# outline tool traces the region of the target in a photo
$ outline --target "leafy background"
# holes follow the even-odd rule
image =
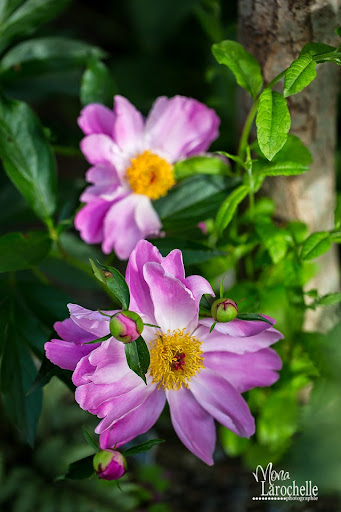
[[[164,437],[168,442],[132,460],[132,473],[121,481],[122,492],[113,484],[96,481],[55,480],[67,470],[68,463],[92,453],[82,434],[82,425],[92,430],[95,420],[75,406],[69,372],[58,372],[59,379],[51,378],[57,370],[46,363],[36,381],[45,342],[51,335],[53,322],[67,317],[66,302],[73,301],[88,307],[108,307],[110,302],[95,282],[87,259],[104,260],[99,248],[86,246],[72,228],[72,216],[79,203],[87,165],[78,148],[81,135],[76,123],[81,106],[95,100],[111,105],[114,92],[126,96],[146,115],[156,96],[181,94],[199,99],[216,109],[221,119],[220,137],[211,148],[236,152],[238,133],[237,88],[232,74],[212,58],[211,45],[225,39],[236,39],[237,3],[209,0],[103,2],[100,10],[94,1],[3,0],[0,6],[0,119],[0,150],[5,171],[0,173],[2,214],[0,220],[1,311],[1,425],[0,504],[5,511],[132,510],[164,511],[197,509],[202,510],[253,510],[251,496],[257,494],[251,474],[256,465],[272,461],[288,468],[297,479],[315,479],[325,496],[316,504],[280,505],[287,510],[337,510],[341,453],[339,438],[340,414],[338,392],[341,361],[337,341],[341,335],[337,327],[328,336],[301,332],[305,300],[301,287],[313,273],[317,244],[327,250],[331,243],[329,234],[313,236],[298,262],[292,257],[291,246],[307,239],[308,233],[300,222],[291,223],[279,231],[273,222],[274,205],[267,197],[256,201],[252,235],[245,236],[250,224],[249,210],[242,208],[238,221],[239,236],[234,219],[218,244],[209,221],[207,238],[195,226],[198,220],[214,216],[219,205],[231,191],[226,208],[236,207],[245,195],[239,177],[194,175],[156,205],[169,236],[156,242],[164,253],[177,246],[183,250],[188,273],[202,272],[214,283],[229,268],[225,284],[238,280],[228,293],[237,300],[248,297],[241,307],[274,315],[287,340],[278,349],[285,362],[280,381],[271,389],[256,389],[248,393],[248,402],[257,419],[257,436],[251,440],[240,439],[221,428],[214,467],[209,469],[184,448],[170,429],[167,409],[150,437]],[[320,298],[315,291],[310,293],[315,304],[333,302],[335,298]],[[301,151],[301,166],[309,165],[309,155]],[[123,272],[124,266],[111,257],[107,263],[117,265]],[[177,169],[185,177],[189,171],[185,167]],[[308,406],[308,396],[314,381],[314,390]],[[225,215],[221,233],[227,225]]]

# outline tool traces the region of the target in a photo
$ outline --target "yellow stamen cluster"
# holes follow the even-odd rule
[[[135,193],[145,195],[154,200],[166,195],[168,191],[175,183],[173,171],[173,166],[169,164],[166,160],[147,150],[142,153],[131,159],[131,165],[126,172],[129,183],[132,189]]]
[[[202,344],[199,339],[186,333],[184,329],[165,333],[158,333],[157,337],[151,342],[150,351],[150,364],[149,371],[153,379],[152,383],[158,383],[160,388],[172,390],[178,390],[185,386],[187,389],[190,379],[204,368],[203,361],[203,353],[201,349]]]

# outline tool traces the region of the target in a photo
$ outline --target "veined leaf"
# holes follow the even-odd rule
[[[304,261],[310,260],[316,258],[329,250],[332,244],[332,240],[329,232],[322,231],[324,232],[317,232],[310,235],[305,241],[302,247],[301,254],[301,259]]]
[[[0,156],[3,161],[4,168],[10,179],[25,198],[38,217],[46,221],[54,212],[56,204],[56,167],[54,157],[42,129],[40,122],[31,109],[25,103],[1,98],[0,103]]]
[[[148,370],[150,362],[150,354],[144,339],[140,336],[137,340],[130,343],[125,343],[125,351],[128,367],[133,371],[146,383],[146,378],[145,376]]]
[[[91,59],[82,77],[80,93],[80,97],[82,105],[86,105],[90,103],[101,103],[112,107],[113,96],[117,88],[107,66],[99,60]]]
[[[241,185],[232,192],[222,204],[219,209],[217,214],[216,221],[216,230],[220,236],[231,221],[236,210],[238,206],[247,195],[249,192],[249,187],[245,185]]]
[[[284,98],[294,94],[298,93],[311,83],[316,77],[316,62],[312,57],[311,53],[306,53],[302,55],[292,63],[287,71],[285,76],[284,89]]]
[[[222,158],[210,156],[195,156],[182,161],[177,162],[174,167],[174,175],[176,180],[180,180],[188,177],[192,175],[204,174],[215,175],[225,175],[229,172],[229,167],[226,162]]]
[[[145,442],[127,449],[123,452],[124,456],[126,456],[135,455],[143,452],[148,451],[153,447],[161,443],[165,442],[165,440],[161,439],[152,439],[150,440]]]
[[[226,65],[234,74],[238,84],[249,92],[252,97],[255,98],[261,89],[263,82],[260,65],[255,58],[243,48],[243,46],[235,41],[225,40],[212,46],[212,52],[218,63]]]
[[[254,173],[260,176],[287,176],[298,175],[303,173],[309,170],[309,166],[290,161],[276,162],[268,162],[264,160],[261,160],[254,163],[253,168]]]
[[[260,148],[263,153],[268,160],[272,160],[284,145],[287,140],[291,122],[290,115],[286,101],[280,93],[266,88],[260,96],[258,110],[256,119],[257,133],[257,137]]]

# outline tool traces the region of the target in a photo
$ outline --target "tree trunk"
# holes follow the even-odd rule
[[[298,219],[306,223],[311,231],[322,231],[333,227],[333,217],[335,201],[335,182],[334,163],[336,132],[336,108],[339,80],[339,69],[335,64],[328,63],[317,66],[317,78],[303,91],[288,98],[288,103],[292,119],[291,133],[296,134],[310,150],[314,160],[309,171],[301,176],[272,178],[269,182],[266,191],[276,202],[278,216],[284,220]],[[239,39],[249,52],[257,58],[261,65],[266,84],[298,57],[301,48],[308,42],[316,41],[334,45],[339,44],[339,39],[333,31],[340,23],[340,11],[337,0],[239,0]],[[318,259],[319,270],[317,275],[309,284],[308,289],[317,288],[321,294],[339,290],[339,270],[336,246],[330,251]],[[306,329],[318,329],[321,325],[322,313],[309,311],[306,320]]]

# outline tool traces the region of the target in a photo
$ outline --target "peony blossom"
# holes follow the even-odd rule
[[[158,97],[145,121],[142,116],[128,100],[121,96],[114,96],[114,111],[102,105],[92,103],[83,109],[78,121],[85,135],[81,143],[81,149],[91,166],[85,177],[92,185],[85,189],[80,201],[87,204],[76,214],[75,225],[84,241],[88,243],[102,243],[102,251],[107,254],[114,250],[119,258],[127,259],[138,241],[149,236],[160,235],[161,222],[151,202],[164,196],[175,183],[173,169],[173,164],[179,160],[205,152],[218,134],[219,119],[214,111],[194,99],[178,96],[172,98]]]
[[[100,436],[100,445],[103,450],[121,446],[153,427],[168,400],[173,428],[184,445],[198,457],[208,464],[213,464],[213,453],[215,445],[215,419],[239,436],[248,437],[255,432],[255,423],[248,406],[240,394],[256,386],[269,386],[278,379],[277,370],[281,370],[281,360],[274,350],[268,347],[283,337],[281,333],[264,321],[245,321],[236,319],[224,324],[217,324],[213,332],[209,332],[214,318],[199,319],[199,304],[202,294],[214,295],[210,284],[202,277],[196,275],[185,277],[181,251],[175,250],[163,258],[155,247],[147,241],[140,241],[131,255],[127,266],[126,279],[130,289],[131,298],[130,309],[139,313],[144,322],[153,324],[159,327],[145,327],[142,334],[149,348],[151,361],[147,377],[147,385],[127,366],[123,344],[111,338],[97,346],[93,345],[90,353],[83,356],[79,353],[79,361],[73,374],[73,381],[76,386],[76,399],[80,406],[102,419],[95,430]],[[85,334],[98,337],[109,333],[109,317],[97,318],[99,314],[71,305],[72,320]],[[52,352],[48,342],[46,348],[47,356],[58,365],[63,358],[59,352],[65,349],[59,343]],[[75,335],[67,337],[72,345],[76,344]],[[50,344],[57,344],[55,339]]]

